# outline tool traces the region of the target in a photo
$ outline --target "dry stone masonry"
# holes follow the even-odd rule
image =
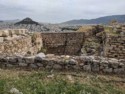
[[[108,35],[106,39],[105,49],[104,53],[105,51],[105,56],[108,57],[113,58],[124,59],[125,57],[125,36],[117,35],[116,36],[112,35]]]
[[[0,30],[0,67],[3,68],[9,68],[30,69],[40,69],[55,70],[59,70],[66,71],[64,70],[83,71],[92,72],[103,73],[107,73],[124,74],[125,72],[125,38],[123,25],[120,29],[117,27],[113,30],[113,34],[107,33],[107,31],[105,32],[102,27],[98,27],[102,29],[95,28],[94,31],[82,32],[81,31],[75,32],[71,32],[51,33],[43,33],[35,32],[37,33],[28,32],[27,30],[23,29],[12,29]],[[89,36],[90,36],[102,41],[97,42],[101,44],[102,49],[103,55],[104,57],[98,55],[97,57],[96,55],[90,56],[80,55],[81,53],[81,48],[85,46],[86,40]],[[89,45],[90,40],[87,42]],[[83,26],[82,28],[79,30],[83,30]],[[92,45],[94,45],[93,42]],[[45,52],[43,53],[40,52]]]
[[[31,54],[35,54],[40,50],[41,50],[42,45],[42,41],[41,36],[39,33],[28,33],[28,31],[24,29],[11,30],[11,29],[9,30],[1,30],[0,33],[0,54],[13,55],[21,54],[22,55]]]
[[[46,53],[49,53],[61,55],[67,55],[65,54],[70,55],[78,55],[80,53],[84,40],[84,32],[64,32],[60,33],[42,33],[43,44],[46,49]]]
[[[3,68],[11,68],[28,69],[40,69],[53,70],[70,71],[68,70],[75,71],[89,72],[102,73],[109,73],[120,74],[124,74],[125,72],[125,60],[123,59],[117,60],[119,59],[109,58],[104,58],[96,56],[68,56],[66,55],[56,56],[52,54],[49,54],[45,55],[42,53],[39,54],[34,56],[26,57],[19,56],[11,57],[0,57],[0,67]]]
[[[32,55],[38,53],[42,51],[45,51],[47,53],[51,53],[61,55],[67,54],[72,55],[78,55],[80,53],[84,40],[84,33],[82,32],[72,32],[54,33],[39,33],[37,32],[33,33],[26,31],[28,30],[22,29],[9,29],[7,30],[1,30],[0,33],[0,42],[1,40],[0,47],[0,54],[14,55],[19,54],[23,55],[30,54]]]
[[[117,25],[111,28],[110,26],[110,32],[113,32],[111,33],[107,33],[106,35],[104,47],[104,56],[111,58],[124,59],[125,59],[125,25]]]

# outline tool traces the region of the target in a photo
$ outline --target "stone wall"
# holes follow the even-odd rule
[[[12,30],[10,29],[8,30],[1,30],[0,33],[0,41],[1,39],[0,48],[0,55],[4,54],[5,55],[29,55],[37,54],[37,52],[39,52],[41,50],[42,46],[42,41],[41,34],[39,33],[32,33],[26,32],[28,31],[24,29],[14,30],[16,29]]]
[[[120,59],[120,60],[112,58],[104,58],[95,56],[78,56],[70,57],[72,56],[67,56],[61,55],[63,56],[48,55],[40,54],[42,55],[38,55],[29,57],[18,57],[20,56],[12,57],[0,57],[0,67],[3,68],[11,68],[28,69],[34,69],[38,70],[38,69],[55,70],[66,71],[66,70],[87,72],[104,73],[124,74],[125,72],[125,59]]]
[[[125,36],[123,35],[124,36],[120,35],[107,35],[105,44],[104,49],[104,56],[111,58],[113,58],[124,59],[125,57]]]
[[[0,37],[6,37],[11,36],[12,37],[14,35],[23,35],[27,33],[29,31],[25,29],[2,29],[4,30],[0,30]]]
[[[77,55],[81,52],[81,48],[84,44],[84,41],[86,37],[84,32],[73,32],[53,33],[31,33],[27,32],[23,33],[19,31],[21,33],[17,33],[17,31],[10,30],[5,31],[7,30],[0,32],[1,33],[0,38],[3,38],[3,42],[1,39],[0,48],[0,67],[3,68],[13,68],[34,69],[38,69],[57,70],[61,70],[66,71],[64,70],[83,71],[91,72],[104,73],[114,73],[118,74],[121,73],[125,73],[125,36],[117,35],[107,35],[104,41],[104,56],[108,57],[106,58],[105,58],[97,56],[64,56],[67,55]],[[39,53],[41,54],[35,55],[39,52],[43,51],[45,48],[46,52],[47,53],[51,53],[51,54],[46,55]],[[53,55],[52,53],[57,54],[61,56],[59,56]],[[28,53],[31,57],[26,56]],[[5,56],[7,55],[11,55],[9,56]],[[7,54],[6,55],[2,55],[5,54]],[[113,59],[116,58],[118,59]]]
[[[50,53],[54,54],[63,55],[67,54],[72,55],[78,55],[81,51],[82,46],[84,41],[84,32],[72,32],[54,33],[31,33],[24,29],[9,29],[7,30],[1,30],[0,33],[0,42],[1,40],[0,49],[0,54],[14,55],[15,54],[21,54],[25,55],[26,53],[29,54],[36,54],[34,53],[45,51],[46,53]]]
[[[35,33],[33,33],[29,36],[31,36],[31,42],[32,46],[33,47],[29,48],[29,52],[31,52],[31,55],[34,54],[41,52],[42,46],[43,48],[43,43],[41,35],[41,33],[37,32]]]
[[[29,36],[25,37],[21,37],[17,39],[12,40],[4,42],[0,44],[0,53],[3,54],[11,55],[19,53],[24,55],[25,54],[28,52],[29,48],[31,48],[32,47],[31,42],[31,37]]]
[[[64,54],[71,55],[78,55],[80,53],[82,45],[83,45],[84,39],[84,32],[65,32],[61,33],[43,33],[41,34],[43,39],[43,45],[46,50],[46,53],[51,53],[61,55],[66,55]]]

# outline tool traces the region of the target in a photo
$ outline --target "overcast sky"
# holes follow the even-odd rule
[[[88,19],[95,18],[108,15],[112,15],[125,14],[125,0],[0,0],[0,20],[5,20],[18,19],[22,19],[26,17],[29,17],[37,21],[42,22],[52,22],[50,23],[63,22],[68,20],[77,19]]]

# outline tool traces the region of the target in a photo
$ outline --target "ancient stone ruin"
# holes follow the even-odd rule
[[[38,32],[36,33],[30,32],[25,29],[13,29],[1,30],[0,33],[0,67],[3,68],[10,68],[31,69],[41,69],[58,70],[62,70],[85,71],[89,72],[106,73],[114,73],[118,74],[125,73],[125,42],[124,30],[123,26],[119,31],[119,28],[115,28],[115,32],[113,27],[105,27],[106,29],[102,27],[98,26],[94,26],[94,27],[87,29],[80,28],[78,31],[70,32],[42,33]],[[112,30],[112,32],[108,32]]]
[[[48,53],[60,55],[79,55],[84,42],[84,37],[85,37],[83,32],[62,32],[60,33],[42,33],[41,36],[42,34],[43,44],[44,48],[46,48],[46,53]]]
[[[0,33],[0,54],[11,55],[18,55],[18,54],[22,55],[31,54],[35,54],[41,49],[42,45],[42,41],[41,37],[39,33],[33,33],[33,34],[28,32],[27,30],[23,29],[17,29],[13,30],[10,29],[6,30],[1,30]]]

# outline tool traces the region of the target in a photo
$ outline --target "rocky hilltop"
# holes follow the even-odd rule
[[[8,22],[10,23],[6,22],[0,23],[0,29],[28,29],[28,31],[30,31],[35,32],[33,31],[44,32],[49,31],[49,29],[43,24],[37,23],[39,22],[33,21],[30,17],[29,19],[28,17],[20,21],[15,23],[16,22],[10,22],[12,23]]]
[[[19,22],[15,23],[15,25],[26,24],[30,24],[41,25],[39,23],[34,21],[30,18],[26,17],[28,18],[26,18]]]

